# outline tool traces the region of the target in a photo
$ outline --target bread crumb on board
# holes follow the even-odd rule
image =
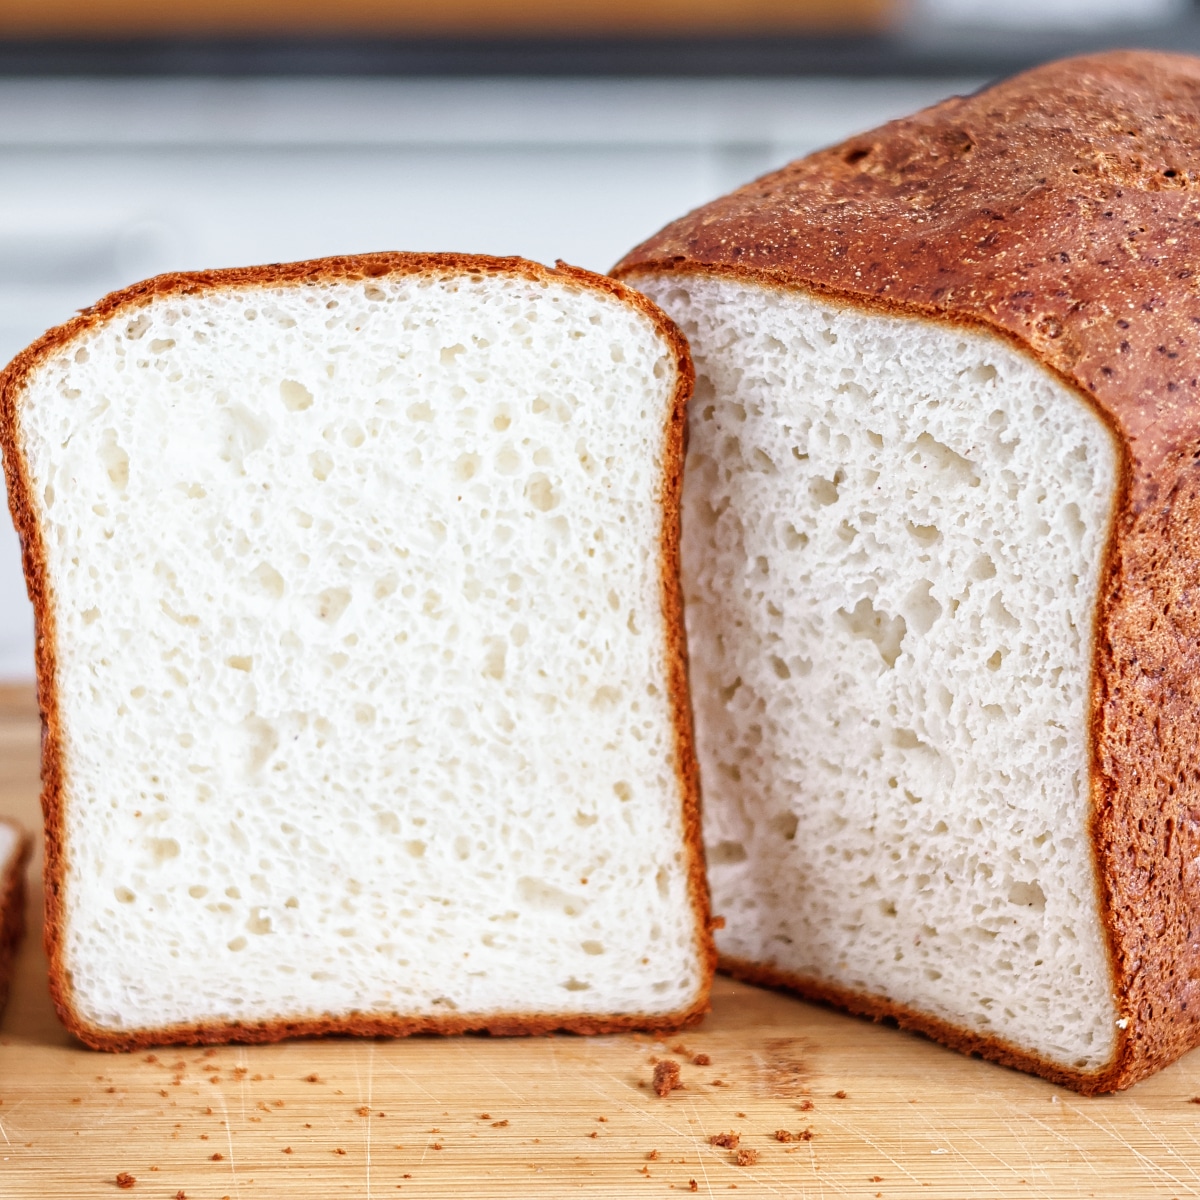
[[[133,1175],[126,1172],[119,1172],[115,1178],[115,1183],[118,1188],[123,1189],[130,1189],[134,1187],[137,1181]]]
[[[711,1065],[711,1059],[708,1054],[700,1053],[693,1056],[692,1061],[693,1065],[700,1066],[706,1066]]]
[[[735,1157],[735,1162],[738,1167],[746,1167],[756,1165],[760,1156],[757,1151],[752,1149],[743,1148],[737,1150]]]
[[[708,1140],[711,1145],[729,1149],[732,1150],[737,1148],[740,1142],[740,1133],[731,1131],[711,1135]]]
[[[795,1133],[781,1129],[775,1131],[774,1136],[777,1141],[784,1143],[788,1143],[802,1141],[811,1141],[814,1135],[810,1127]]]
[[[656,1063],[653,1078],[653,1086],[656,1093],[659,1097],[666,1097],[672,1091],[683,1087],[680,1077],[680,1065],[673,1060],[666,1059]]]

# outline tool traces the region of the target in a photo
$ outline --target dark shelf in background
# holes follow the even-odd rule
[[[900,77],[1001,76],[1056,57],[1118,46],[1200,52],[1200,12],[1169,26],[1145,29],[1108,30],[1095,35],[1062,33],[1025,36],[1004,32],[914,30],[886,35],[699,38],[556,38],[466,39],[375,37],[271,38],[180,38],[105,40],[0,40],[0,77],[466,77],[801,77],[805,76]]]

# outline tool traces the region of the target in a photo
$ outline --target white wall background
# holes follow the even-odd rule
[[[558,258],[601,271],[667,221],[792,157],[976,85],[975,81],[409,81],[0,81],[0,363],[45,330],[114,288],[162,270],[209,268],[385,249],[517,254],[549,263]],[[32,616],[23,586],[16,536],[0,511],[0,681],[32,678]]]

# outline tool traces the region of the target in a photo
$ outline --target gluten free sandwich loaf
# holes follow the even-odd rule
[[[19,355],[0,378],[0,427],[9,492],[37,617],[52,992],[64,1022],[96,1048],[324,1033],[607,1031],[682,1026],[705,1012],[712,968],[677,573],[683,415],[692,377],[686,346],[672,324],[643,297],[604,277],[512,259],[388,254],[156,279],[109,297]]]
[[[728,919],[717,945],[733,972],[911,1026],[953,1044],[1092,1093],[1127,1086],[1200,1042],[1200,111],[1200,60],[1126,51],[1052,64],[875,130],[785,167],[674,223],[627,255],[615,273],[659,302],[688,334],[698,371],[684,503],[685,587],[714,909]]]

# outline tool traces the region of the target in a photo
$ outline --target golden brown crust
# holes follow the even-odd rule
[[[631,252],[613,271],[619,277],[671,272],[714,274],[807,291],[876,310],[987,329],[1022,348],[1090,403],[1115,433],[1122,462],[1097,611],[1092,698],[1092,837],[1120,1023],[1114,1060],[1098,1075],[1076,1075],[874,997],[853,996],[742,963],[743,977],[777,981],[874,1016],[888,1015],[946,1041],[1093,1092],[1126,1087],[1200,1043],[1200,656],[1200,531],[1200,100],[1200,59],[1124,50],[1046,65],[976,94],[954,99],[791,164],[677,221]]]
[[[499,1035],[542,1034],[560,1030],[584,1034],[677,1029],[697,1023],[709,1009],[709,993],[716,962],[700,826],[698,768],[695,761],[679,573],[679,519],[686,407],[694,379],[687,342],[668,317],[645,297],[616,280],[559,262],[554,269],[516,257],[386,252],[282,264],[158,276],[111,294],[66,323],[51,330],[16,357],[0,375],[0,438],[11,513],[21,542],[25,576],[35,614],[38,697],[42,721],[42,804],[45,827],[45,945],[50,964],[50,990],[61,1021],[82,1041],[96,1049],[129,1050],[166,1043],[265,1042],[287,1037],[341,1034],[377,1036],[484,1031]],[[293,1021],[178,1026],[117,1032],[93,1026],[80,1015],[74,1002],[63,946],[64,908],[62,894],[68,850],[64,843],[65,767],[58,707],[55,622],[48,571],[20,437],[20,398],[27,379],[49,356],[100,324],[163,296],[196,294],[219,289],[318,284],[403,274],[513,274],[538,282],[569,282],[614,296],[644,313],[670,347],[676,363],[675,391],[665,439],[664,522],[660,563],[665,624],[690,896],[696,923],[696,950],[702,973],[695,1003],[668,1014],[615,1014],[603,1017],[574,1014],[469,1014],[441,1017],[413,1017],[384,1013],[357,1013],[343,1019],[310,1014]]]
[[[6,818],[0,818],[0,824],[8,826],[17,834],[16,850],[0,872],[0,1017],[2,1017],[10,990],[17,949],[26,929],[26,870],[32,851],[32,839],[14,822]]]

